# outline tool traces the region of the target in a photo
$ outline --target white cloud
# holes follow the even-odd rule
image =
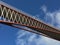
[[[42,36],[42,40],[43,38],[42,42],[45,41],[46,45],[60,45],[60,42],[49,38],[45,37]]]
[[[44,19],[49,23],[54,26],[55,26],[56,23],[56,27],[59,28],[60,28],[60,10],[59,10],[52,12],[46,11],[46,12],[44,11],[46,10],[47,10],[44,6],[42,9],[42,10],[43,10],[46,16],[45,17]],[[55,40],[50,39],[45,37],[41,38],[44,39],[45,43],[48,45],[60,45],[60,42]],[[49,18],[50,18],[50,19],[49,20]],[[45,9],[44,10],[43,9]]]
[[[47,7],[44,5],[39,9],[43,9],[41,10],[44,11],[45,14],[47,11]]]
[[[49,23],[53,25],[54,27],[54,24],[57,24],[56,27],[60,28],[60,9],[53,12],[48,11],[46,6],[44,4],[41,8],[42,10],[45,14],[45,18],[44,18],[46,22],[47,20],[47,23]]]
[[[18,35],[17,33],[18,37],[17,35],[16,45],[60,45],[60,41],[57,41],[43,36],[38,35],[24,31],[18,31]],[[39,9],[42,9],[45,14],[45,18],[44,16],[45,22],[46,20],[48,24],[49,23],[53,25],[53,27],[56,23],[56,27],[60,27],[60,11],[59,10],[52,12],[48,11],[46,6],[43,6]],[[38,16],[39,18],[39,15]]]
[[[60,12],[59,10],[56,14],[55,20],[56,18],[57,27],[60,28]]]

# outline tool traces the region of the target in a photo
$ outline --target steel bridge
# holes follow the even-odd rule
[[[38,34],[40,34],[49,38],[50,38],[60,41],[60,30],[54,27],[43,22],[32,17],[33,16],[29,16],[29,14],[24,13],[24,12],[13,7],[1,1],[0,2],[0,23],[2,23],[10,26],[15,27],[20,29],[20,27],[21,26],[24,26],[29,28],[33,30],[30,30],[22,28],[21,29],[32,32]],[[21,25],[19,26],[17,25]]]

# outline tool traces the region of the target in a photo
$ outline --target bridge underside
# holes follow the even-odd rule
[[[58,40],[59,42],[60,40],[60,33],[58,33],[46,30],[35,28],[27,26],[25,27],[31,28],[34,32],[35,30],[38,35],[37,31],[38,32],[43,34],[42,35],[44,34],[44,36],[54,39]],[[6,22],[0,20],[0,23],[5,24],[10,26],[14,26],[12,25],[16,23]],[[20,26],[24,26],[26,25],[22,25]],[[20,28],[19,26],[18,28]],[[17,27],[16,26],[16,28],[17,28]]]
[[[33,29],[33,30],[44,34],[53,39],[59,40],[60,42],[60,33],[57,34],[57,33],[52,32],[39,29],[37,29],[29,27],[29,28]]]

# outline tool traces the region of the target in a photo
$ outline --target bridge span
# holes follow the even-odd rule
[[[60,42],[60,30],[54,27],[43,22],[34,18],[31,16],[28,15],[30,14],[24,13],[24,12],[13,7],[1,1],[0,2],[0,23],[1,23],[11,26],[18,28],[20,28],[18,25],[24,26],[32,29],[34,33],[35,30],[36,32],[35,33],[37,34],[42,33],[42,35],[43,35],[50,38],[57,40],[59,40]],[[12,26],[15,24],[17,26]],[[23,27],[22,29],[24,29]],[[31,30],[30,32],[32,32]],[[37,33],[38,32],[40,33]]]

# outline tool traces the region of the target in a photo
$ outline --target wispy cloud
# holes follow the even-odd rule
[[[46,7],[47,6],[42,6],[42,8],[41,8],[44,13],[45,13],[45,17],[44,18],[46,22],[51,24],[52,25],[58,27],[56,28],[60,28],[60,9],[53,12],[48,11]]]
[[[39,35],[28,32],[24,31],[19,30],[21,31],[18,31],[17,35],[16,44],[17,45],[60,45],[60,42],[46,37]],[[54,26],[56,25],[56,27],[60,28],[60,9],[53,12],[48,11],[46,6],[44,5],[39,9],[42,9],[43,13],[45,13],[45,17],[44,18],[46,22]],[[38,16],[39,18],[39,15]]]
[[[44,16],[45,21],[53,26],[57,26],[55,27],[60,28],[60,9],[53,12],[48,11],[45,5],[43,6],[41,7],[43,8],[41,8],[44,13],[45,13],[45,18]],[[47,45],[60,45],[60,42],[55,40],[50,39],[45,37],[42,37],[42,40],[43,38],[46,44]]]

